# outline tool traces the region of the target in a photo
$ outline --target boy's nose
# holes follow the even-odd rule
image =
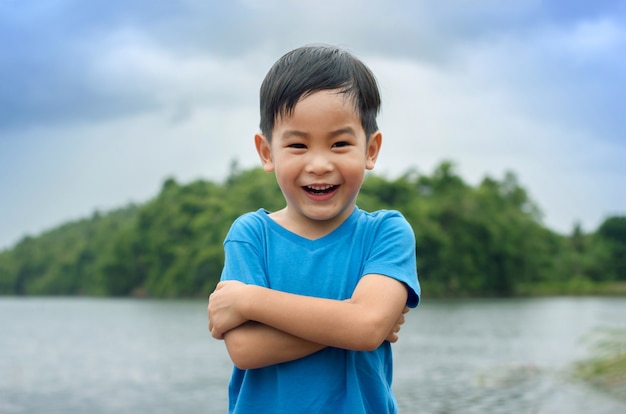
[[[325,174],[334,169],[334,165],[329,158],[320,154],[311,154],[305,169],[307,173],[311,173],[317,175],[321,175]]]

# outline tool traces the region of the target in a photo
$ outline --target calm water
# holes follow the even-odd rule
[[[231,365],[222,342],[211,339],[206,327],[206,302],[92,299],[30,299],[0,298],[0,413],[222,413],[226,411],[226,390]],[[599,327],[626,327],[626,299],[565,298],[561,299],[427,301],[411,313],[401,332],[401,341],[394,345],[396,367],[394,387],[402,413],[538,413],[601,414],[626,413],[626,403],[569,379],[568,372],[573,362],[590,355],[584,340]]]

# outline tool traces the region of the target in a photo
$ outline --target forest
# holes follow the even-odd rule
[[[593,232],[584,233],[578,224],[566,235],[555,233],[542,223],[540,209],[510,171],[500,178],[486,177],[477,185],[469,185],[456,173],[454,163],[445,160],[429,175],[412,170],[394,179],[372,174],[367,176],[357,201],[359,207],[366,210],[395,209],[402,212],[414,229],[419,277],[424,297],[498,297],[556,295],[626,295],[626,216],[607,217]],[[240,170],[234,161],[227,179],[222,182],[199,180],[183,185],[172,178],[165,180],[158,195],[143,204],[126,206],[109,212],[94,212],[91,217],[64,224],[35,237],[25,237],[13,247],[0,252],[0,295],[130,296],[167,298],[180,297],[204,297],[212,291],[219,279],[223,262],[222,242],[233,220],[243,213],[262,207],[271,211],[284,207],[284,200],[273,176],[259,168]]]

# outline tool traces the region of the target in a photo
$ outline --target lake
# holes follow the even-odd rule
[[[57,298],[4,298],[0,299],[0,413],[225,413],[227,405],[226,394],[231,365],[223,343],[212,339],[207,329],[206,300],[168,300]],[[400,334],[400,341],[393,346],[395,361],[394,388],[401,413],[534,413],[603,414],[626,413],[626,403],[571,378],[570,371],[575,362],[590,356],[589,339],[599,327],[626,327],[626,298],[543,298],[539,299],[425,300],[417,309],[410,312]]]

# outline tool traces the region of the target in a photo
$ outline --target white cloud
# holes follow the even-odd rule
[[[384,111],[380,120],[385,139],[377,171],[399,175],[412,165],[427,174],[443,159],[449,159],[457,163],[462,177],[475,184],[486,175],[501,178],[505,171],[513,171],[545,214],[545,221],[552,229],[569,233],[574,222],[581,221],[588,230],[595,229],[606,213],[606,205],[613,205],[615,210],[626,204],[625,196],[617,197],[606,189],[617,180],[613,171],[602,171],[602,166],[612,163],[616,165],[626,154],[624,147],[607,141],[602,141],[563,119],[558,123],[541,118],[532,117],[518,106],[518,102],[526,99],[519,90],[497,82],[489,84],[474,70],[462,71],[455,68],[447,71],[432,66],[404,61],[376,61],[371,64],[382,85]]]
[[[149,97],[162,106],[205,104],[211,103],[218,107],[248,102],[253,97],[260,81],[251,64],[259,56],[253,55],[230,58],[201,54],[181,53],[158,44],[140,32],[130,29],[124,29],[114,33],[102,43],[103,51],[92,60],[92,74],[95,82],[105,89],[113,90],[123,96],[136,95]]]
[[[605,57],[612,58],[617,58],[620,48],[622,51],[626,43],[626,29],[613,19],[606,18],[602,18],[597,20],[585,21],[580,22],[570,31],[557,36],[556,46],[560,49],[574,56],[584,59],[592,58],[597,59]],[[625,59],[622,55],[620,59]]]

